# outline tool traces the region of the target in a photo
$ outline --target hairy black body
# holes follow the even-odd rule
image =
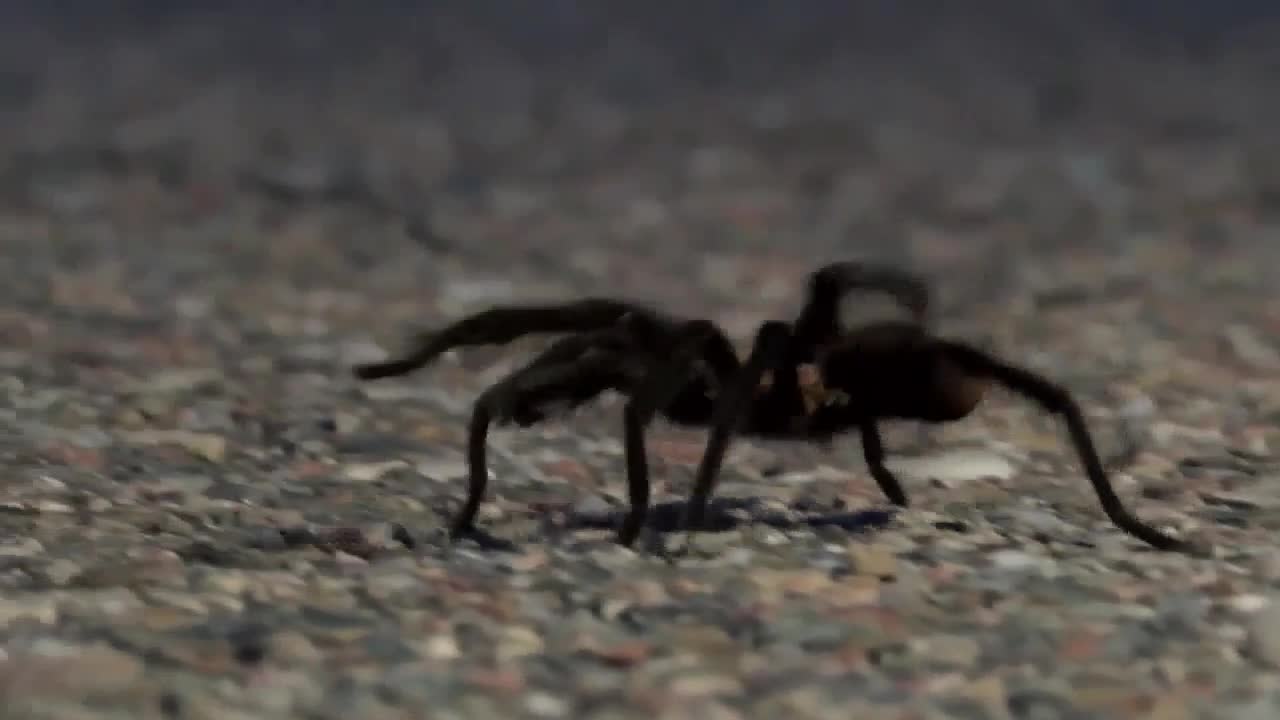
[[[1066,389],[1033,371],[1006,362],[969,344],[936,336],[928,329],[929,292],[921,279],[896,269],[846,262],[827,265],[810,274],[807,301],[794,322],[767,321],[758,328],[749,355],[741,360],[723,331],[709,320],[676,318],[638,304],[594,297],[557,305],[497,307],[460,320],[440,330],[423,334],[406,357],[355,367],[355,376],[367,380],[405,374],[426,366],[447,350],[467,345],[504,344],[529,333],[567,333],[530,362],[486,390],[475,403],[469,430],[469,490],[466,502],[451,524],[452,537],[471,531],[487,482],[486,445],[492,423],[528,426],[546,419],[555,405],[577,406],[610,389],[625,395],[624,438],[630,510],[617,532],[619,543],[633,544],[645,522],[651,499],[644,431],[658,414],[677,424],[711,429],[685,515],[685,527],[700,526],[733,435],[827,443],[841,433],[858,432],[870,473],[890,502],[906,507],[907,495],[887,466],[878,423],[892,418],[944,424],[968,417],[996,385],[1029,399],[1061,419],[1106,515],[1123,531],[1161,550],[1188,550],[1189,545],[1146,524],[1126,509],[1109,482],[1079,406]],[[838,318],[841,299],[852,290],[885,291],[911,312],[913,320],[877,322],[845,330]]]

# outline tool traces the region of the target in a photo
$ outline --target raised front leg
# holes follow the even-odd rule
[[[629,315],[645,319],[659,327],[668,324],[652,310],[635,304],[607,299],[590,298],[567,303],[550,305],[497,307],[461,319],[441,329],[420,333],[404,356],[381,362],[356,365],[352,372],[357,378],[368,380],[406,374],[429,364],[442,354],[452,349],[465,346],[506,344],[528,334],[545,333],[584,332],[608,328]]]

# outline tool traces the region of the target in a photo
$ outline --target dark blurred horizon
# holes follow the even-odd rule
[[[609,18],[639,18],[683,24],[697,31],[699,22],[713,21],[718,25],[734,18],[772,23],[809,22],[817,26],[834,20],[869,17],[922,22],[940,14],[957,14],[999,22],[1030,18],[1047,13],[1060,18],[1065,10],[1095,22],[1109,22],[1136,31],[1201,33],[1227,31],[1280,16],[1280,6],[1261,0],[1225,0],[1215,3],[1193,0],[1078,0],[1069,8],[1030,5],[1009,0],[981,0],[959,9],[934,0],[690,0],[683,2],[663,0],[641,4],[619,0],[547,0],[514,12],[518,5],[507,0],[373,0],[348,4],[310,0],[282,0],[266,5],[248,0],[187,0],[179,2],[160,0],[63,0],[56,4],[34,0],[9,0],[0,11],[16,19],[35,19],[73,27],[83,23],[146,24],[222,14],[249,13],[262,22],[295,21],[308,16],[370,16],[388,13],[462,14],[493,19],[530,36],[548,37]]]
[[[639,33],[685,50],[750,40],[742,49],[773,54],[779,50],[795,55],[900,45],[917,35],[966,28],[986,27],[1032,42],[1049,41],[1061,49],[1100,33],[1123,38],[1136,48],[1185,49],[1208,56],[1224,50],[1241,33],[1247,35],[1280,17],[1280,5],[1256,0],[1210,3],[1193,0],[1086,0],[1058,6],[1036,5],[1009,0],[984,0],[958,7],[932,0],[693,0],[689,1],[655,0],[641,4],[612,0],[549,0],[524,6],[502,0],[377,0],[347,4],[309,0],[285,0],[267,5],[246,0],[165,2],[161,0],[65,0],[56,4],[31,0],[12,0],[0,8],[0,25],[12,33],[35,27],[88,40],[108,40],[113,32],[162,31],[173,25],[200,21],[237,29],[237,41],[273,40],[287,45],[306,29],[322,28],[332,41],[329,51],[377,43],[379,32],[400,31],[421,35],[425,46],[435,41],[436,26],[461,22],[483,29],[533,60],[570,54],[607,42],[608,31]]]
[[[1273,90],[1280,75],[1280,5],[1249,0],[1222,3],[1088,0],[1050,5],[1001,0],[950,6],[937,0],[656,0],[649,2],[551,0],[523,5],[495,0],[246,3],[68,0],[61,3],[12,2],[0,12],[0,123],[12,184],[28,193],[29,179],[78,153],[112,172],[153,168],[170,183],[212,193],[245,186],[323,203],[355,190],[406,213],[429,205],[433,219],[474,246],[491,243],[502,262],[521,243],[555,256],[571,243],[627,242],[647,252],[658,242],[707,248],[785,247],[807,257],[846,253],[853,236],[861,247],[1051,245],[1129,247],[1141,238],[1193,236],[1210,246],[1280,223],[1280,105]],[[583,222],[576,234],[564,228],[568,216]]]
[[[1272,38],[1280,28],[1280,5],[1253,0],[1211,3],[1188,0],[1087,0],[1054,6],[995,0],[957,6],[933,0],[703,0],[630,3],[613,0],[551,0],[523,6],[500,0],[373,0],[359,4],[294,0],[265,5],[245,1],[67,0],[56,4],[17,0],[0,7],[0,104],[19,87],[67,73],[90,76],[142,65],[148,52],[168,66],[163,72],[198,82],[226,71],[252,70],[260,83],[295,90],[318,86],[325,93],[340,77],[386,66],[417,85],[403,87],[405,97],[428,90],[444,76],[457,84],[479,86],[471,70],[496,66],[541,74],[538,86],[572,93],[607,86],[610,102],[651,101],[659,96],[731,88],[787,92],[824,74],[826,83],[846,81],[851,70],[880,63],[880,77],[930,92],[951,92],[975,79],[1050,86],[1085,95],[1114,82],[1112,65],[1118,57],[1147,75],[1164,71],[1217,72],[1227,62],[1267,81],[1280,65]],[[1099,102],[1126,101],[1126,89]],[[59,56],[72,47],[85,50],[68,59]],[[495,85],[484,89],[499,98],[505,89]],[[70,69],[78,61],[92,67]]]

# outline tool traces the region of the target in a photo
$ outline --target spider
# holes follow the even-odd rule
[[[370,380],[406,374],[432,363],[440,354],[461,346],[505,344],[530,333],[565,333],[531,361],[486,389],[474,403],[468,435],[469,492],[448,533],[455,539],[471,531],[487,485],[486,446],[490,425],[532,426],[559,410],[574,409],[609,389],[624,395],[623,430],[630,508],[617,530],[617,542],[632,546],[646,521],[651,496],[644,433],[658,414],[678,426],[709,428],[709,437],[681,523],[687,531],[700,526],[733,434],[769,439],[808,441],[828,446],[838,434],[858,431],[869,472],[891,504],[906,507],[909,498],[887,465],[879,425],[882,420],[903,419],[935,424],[959,421],[974,412],[994,384],[1021,395],[1062,420],[1105,513],[1118,528],[1160,550],[1190,551],[1191,545],[1145,523],[1127,510],[1108,480],[1079,405],[1065,388],[1033,371],[1008,362],[964,342],[939,337],[929,330],[930,293],[921,278],[897,268],[850,261],[826,264],[808,275],[806,302],[792,323],[769,319],[758,326],[748,357],[740,359],[725,332],[709,320],[680,318],[638,303],[599,297],[532,306],[498,306],[417,336],[411,350],[400,357],[353,367],[356,378]],[[856,290],[883,292],[910,312],[910,319],[881,320],[845,330],[838,319],[842,298]]]

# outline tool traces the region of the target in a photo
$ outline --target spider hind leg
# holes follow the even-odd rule
[[[1159,550],[1186,552],[1198,551],[1188,542],[1171,536],[1144,522],[1125,507],[1108,478],[1081,409],[1069,391],[1047,378],[1029,369],[1008,363],[972,346],[956,342],[946,342],[942,345],[946,358],[973,378],[982,378],[998,384],[1036,403],[1044,410],[1060,418],[1065,424],[1067,432],[1105,514],[1119,529]]]
[[[887,499],[895,505],[906,508],[909,504],[909,500],[899,480],[885,465],[885,452],[881,435],[875,420],[864,420],[859,427],[864,457],[868,470]]]

